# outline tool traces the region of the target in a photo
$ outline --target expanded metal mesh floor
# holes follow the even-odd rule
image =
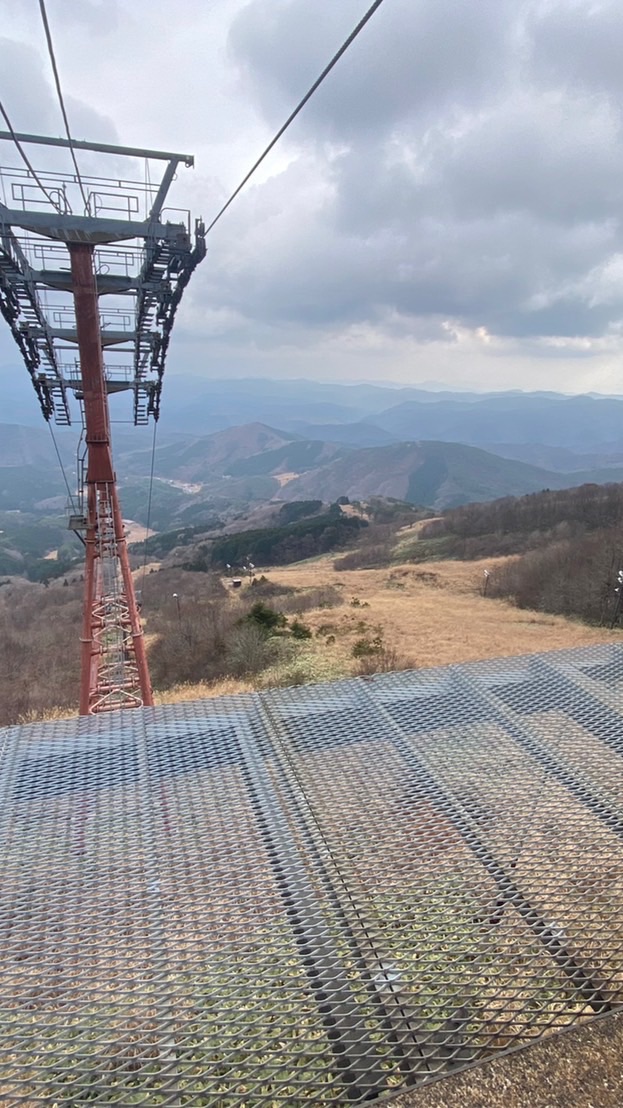
[[[0,733],[0,959],[0,1104],[262,1106],[358,1103],[432,1078],[623,1005],[623,647],[600,647],[413,672],[8,729]]]

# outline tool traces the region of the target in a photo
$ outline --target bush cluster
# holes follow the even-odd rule
[[[544,549],[534,550],[492,571],[487,591],[488,597],[509,599],[519,607],[579,618],[589,623],[609,623],[614,617],[618,599],[615,589],[623,552],[623,529],[611,529],[596,532],[579,540],[554,543]]]
[[[216,573],[199,575],[170,570],[155,574],[151,580],[159,583],[163,600],[147,595],[148,631],[157,637],[150,648],[149,655],[152,678],[156,687],[165,688],[182,683],[208,682],[226,676],[252,676],[275,664],[283,650],[286,640],[310,638],[312,633],[298,618],[289,623],[282,606],[300,599],[287,589],[277,608],[266,602],[264,595],[274,596],[280,590],[265,577],[236,596],[236,604],[229,603],[227,593]],[[178,591],[179,607],[171,595]]]

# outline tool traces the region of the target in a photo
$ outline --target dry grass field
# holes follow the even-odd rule
[[[330,557],[313,562],[270,570],[270,580],[300,588],[331,584],[343,591],[346,607],[331,611],[306,614],[306,620],[312,627],[336,621],[339,635],[352,636],[360,619],[372,626],[382,625],[386,644],[411,660],[416,667],[443,665],[493,657],[567,648],[610,640],[621,632],[589,627],[569,619],[518,609],[506,601],[488,599],[481,595],[484,568],[490,570],[505,559],[470,562],[446,561],[399,565],[384,569],[335,573]]]
[[[330,681],[356,674],[369,661],[374,669],[375,658],[357,659],[352,650],[359,641],[373,642],[379,636],[385,652],[382,668],[424,668],[496,657],[568,648],[619,639],[622,631],[592,627],[567,618],[518,609],[506,601],[482,597],[483,569],[492,569],[506,560],[501,558],[477,562],[447,561],[399,564],[372,570],[334,571],[332,554],[289,566],[258,570],[273,584],[291,587],[298,592],[286,595],[289,620],[296,616],[296,598],[301,598],[301,620],[313,634],[308,640],[284,640],[278,661],[260,673],[247,677],[226,676],[217,680],[179,685],[155,692],[156,703],[163,704],[307,682]],[[328,586],[342,599],[335,607],[308,608],[307,593],[319,593]],[[46,710],[22,713],[22,721],[62,718],[76,714],[76,709],[51,707]],[[250,581],[246,580],[240,590],[231,590],[229,580],[223,579],[228,591],[224,604],[240,607],[240,615],[249,609],[242,601],[249,596]],[[150,626],[149,603],[145,606],[146,645],[149,651],[159,639]],[[267,602],[276,608],[281,607],[278,595]],[[136,571],[137,585],[142,584],[142,571]],[[165,586],[172,593],[176,588],[174,580]],[[160,564],[152,562],[149,567],[157,571]],[[157,576],[146,579],[157,583]]]
[[[284,472],[286,473],[276,474],[275,477],[281,487],[282,487],[291,481],[299,476],[299,474],[295,472]]]
[[[331,555],[284,567],[263,570],[271,582],[304,590],[330,585],[339,590],[344,600],[338,607],[305,611],[301,618],[314,634],[313,639],[299,647],[299,665],[290,665],[296,679],[304,668],[313,680],[329,680],[357,673],[358,664],[352,653],[354,643],[363,638],[372,639],[380,631],[387,650],[395,650],[399,668],[421,668],[586,645],[620,638],[621,631],[589,627],[575,620],[519,609],[506,601],[482,597],[483,569],[491,569],[506,559],[470,562],[446,561],[398,565],[382,569],[335,572]],[[209,684],[184,685],[156,695],[159,704],[246,691],[275,684],[290,683],[289,671],[278,667],[257,679],[228,679]],[[272,603],[279,607],[278,597]]]

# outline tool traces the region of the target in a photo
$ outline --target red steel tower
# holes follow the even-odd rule
[[[2,132],[0,138],[26,145],[57,147],[116,157],[115,169],[121,158],[166,164],[158,182],[152,183],[150,171],[144,182],[35,170],[28,160],[24,169],[0,169],[4,192],[10,190],[11,206],[0,203],[0,309],[19,348],[46,419],[67,427],[71,422],[69,393],[79,400],[86,446],[78,484],[78,502],[68,524],[81,537],[86,549],[84,606],[81,641],[80,715],[153,704],[143,633],[129,560],[113,461],[109,406],[111,393],[127,392],[133,396],[133,420],[136,426],[158,419],[165,359],[177,307],[192,272],[205,255],[205,229],[199,220],[191,233],[189,214],[163,208],[179,163],[192,167],[192,156]]]

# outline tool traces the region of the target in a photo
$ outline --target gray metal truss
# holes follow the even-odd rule
[[[190,155],[73,141],[72,147],[103,153],[158,160],[167,163],[159,183],[147,186],[115,179],[84,178],[88,202],[85,214],[71,211],[71,197],[77,178],[61,173],[39,174],[54,197],[60,197],[62,212],[56,212],[44,201],[29,172],[0,170],[4,183],[8,179],[16,205],[0,204],[0,307],[26,365],[45,418],[67,426],[71,421],[67,392],[80,393],[80,377],[63,356],[63,352],[76,353],[77,336],[70,298],[69,243],[87,243],[93,246],[98,292],[103,297],[122,298],[129,306],[102,311],[110,318],[102,328],[102,347],[116,354],[105,364],[109,392],[132,391],[134,421],[139,425],[158,418],[165,360],[177,308],[194,269],[205,255],[205,233],[202,221],[196,221],[193,235],[187,223],[163,219],[165,200],[179,164],[193,165]],[[68,147],[67,140],[19,134],[18,141],[43,146]],[[149,208],[145,218],[137,218],[141,191]],[[48,293],[66,298],[63,304],[48,306]],[[0,140],[13,138],[6,132],[0,132]],[[122,217],[102,214],[108,208]],[[114,312],[118,315],[122,326],[115,326]]]
[[[0,211],[0,311],[8,324],[29,373],[46,421],[55,413],[57,424],[66,425],[70,423],[67,395],[53,338],[37,289],[37,278],[24,255],[16,238]]]

